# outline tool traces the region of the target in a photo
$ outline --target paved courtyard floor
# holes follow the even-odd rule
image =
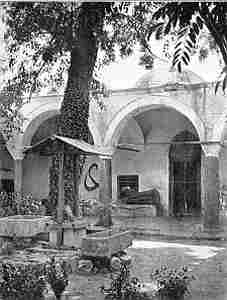
[[[133,245],[127,250],[128,254],[132,256],[132,274],[138,277],[144,282],[149,282],[151,270],[157,268],[164,264],[170,267],[175,268],[187,265],[196,278],[191,287],[191,295],[185,299],[202,300],[227,300],[227,242],[223,241],[200,241],[179,240],[171,241],[160,238],[153,238],[149,240],[139,239],[133,241]],[[104,298],[100,293],[98,289],[102,284],[108,284],[110,274],[101,274],[86,276],[75,274],[71,276],[72,289],[80,296],[81,300],[103,300]]]

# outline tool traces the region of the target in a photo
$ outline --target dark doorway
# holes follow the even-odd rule
[[[182,142],[189,141],[199,141],[198,137],[191,133],[192,132],[184,131],[179,134],[173,139],[173,143],[170,147],[169,156],[170,176],[169,180],[170,188],[169,186],[170,211],[171,215],[178,216],[184,216],[188,215],[193,216],[199,216],[201,213],[201,146],[198,144],[185,144]]]

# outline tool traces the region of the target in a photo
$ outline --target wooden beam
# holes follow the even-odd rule
[[[73,155],[73,162],[75,169],[73,169],[73,176],[74,194],[73,212],[73,214],[77,217],[81,216],[80,215],[79,198],[79,160],[80,156],[78,155]]]
[[[216,144],[220,144],[222,145],[227,144],[227,140],[223,141],[169,141],[149,142],[145,144],[118,144],[117,147],[119,149],[133,151],[137,151],[137,152],[141,151],[141,146],[154,145],[179,145],[183,144],[194,145],[203,145]]]
[[[57,246],[60,247],[63,243],[63,231],[62,227],[63,221],[64,203],[64,152],[60,152],[59,155],[59,170],[58,189],[58,197],[57,216],[57,221],[60,226],[59,227],[57,234]]]

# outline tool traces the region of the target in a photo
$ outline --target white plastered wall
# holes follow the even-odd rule
[[[117,175],[135,174],[139,174],[139,190],[142,191],[148,190],[152,188],[156,188],[160,191],[162,204],[168,214],[169,196],[169,145],[158,144],[156,145],[148,144],[151,142],[170,142],[174,137],[174,136],[182,131],[187,130],[196,134],[195,130],[191,123],[183,116],[179,113],[172,110],[158,111],[152,110],[150,116],[153,120],[153,127],[146,139],[146,144],[144,150],[138,153],[121,150],[116,151],[113,158],[113,198],[117,197]],[[128,130],[129,122],[122,134],[126,143],[126,134]]]

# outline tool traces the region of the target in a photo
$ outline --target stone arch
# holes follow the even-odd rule
[[[180,113],[184,116],[192,123],[196,130],[198,134],[200,140],[204,140],[205,135],[205,131],[203,122],[191,107],[171,98],[172,97],[166,97],[166,95],[147,95],[142,98],[138,98],[125,105],[122,109],[117,112],[110,122],[104,138],[104,146],[116,146],[122,130],[126,124],[129,119],[137,114],[148,110],[153,109],[160,107],[172,108],[173,109]]]
[[[32,138],[36,131],[43,122],[50,118],[55,116],[59,114],[59,110],[55,109],[51,110],[45,111],[39,114],[28,123],[25,129],[23,136],[23,142],[22,140],[23,146],[29,146],[31,143]]]
[[[49,110],[41,112],[31,119],[26,125],[24,129],[24,131],[22,139],[22,145],[25,146],[29,146],[31,143],[32,138],[36,131],[43,122],[50,118],[55,116],[59,114],[59,109],[49,109]],[[89,120],[88,121],[88,125],[94,141],[94,144],[99,145],[101,144],[101,137],[95,123],[93,121]]]
[[[89,119],[88,122],[88,126],[92,135],[93,139],[95,145],[102,145],[102,141],[101,136],[97,127],[95,123],[92,119]]]

